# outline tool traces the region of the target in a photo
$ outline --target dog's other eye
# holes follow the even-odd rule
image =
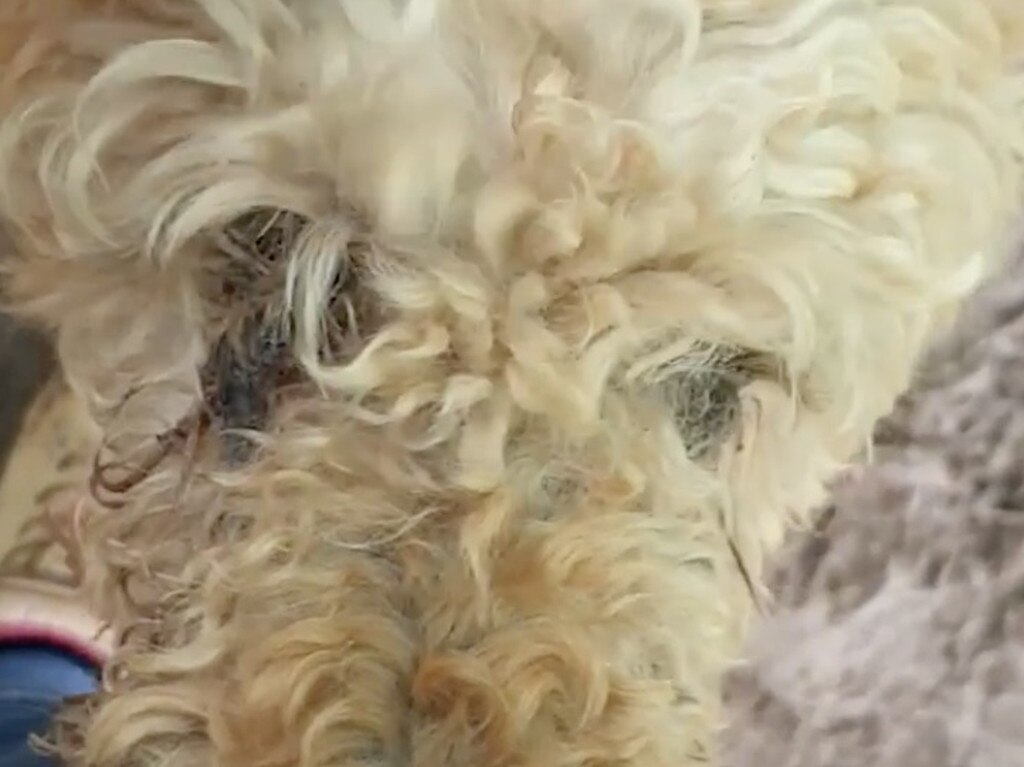
[[[730,371],[713,369],[696,371],[680,377],[675,383],[673,410],[676,424],[685,445],[688,456],[693,460],[699,460],[708,456],[724,442],[732,431],[738,418],[740,408],[739,391],[743,383],[738,375]]]
[[[672,412],[676,427],[690,458],[697,461],[712,457],[735,430],[740,414],[740,393],[745,386],[766,371],[766,366],[760,355],[746,350],[700,343],[695,345],[692,351],[683,358],[675,361],[669,366],[670,372],[662,378],[662,388]]]

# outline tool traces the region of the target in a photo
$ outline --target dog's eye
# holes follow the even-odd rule
[[[208,412],[221,430],[266,428],[278,388],[302,379],[302,369],[294,353],[295,327],[287,301],[289,265],[317,253],[300,253],[301,244],[314,222],[295,212],[281,209],[257,208],[246,212],[207,234],[210,246],[199,269],[208,286],[207,299],[210,354],[200,373]],[[317,294],[323,327],[318,341],[321,360],[331,365],[341,362],[357,354],[361,335],[373,326],[373,298],[362,281],[359,262],[367,258],[365,242],[352,241],[336,268],[326,295]],[[233,466],[247,461],[252,447],[246,440],[225,435],[226,459]]]
[[[727,438],[737,420],[739,412],[739,393],[740,383],[729,373],[721,371],[707,371],[684,376],[678,381],[674,414],[676,423],[690,459],[697,460],[706,457]]]
[[[269,208],[257,208],[238,217],[229,223],[223,230],[223,237],[233,245],[238,253],[265,265],[283,261],[309,223],[305,217],[292,211]]]
[[[237,217],[222,227],[208,232],[214,256],[214,267],[222,281],[222,297],[250,300],[258,300],[257,294],[272,292],[281,284],[281,270],[309,222],[304,216],[288,210],[267,208],[256,208]]]
[[[676,426],[691,460],[701,460],[713,455],[734,431],[740,415],[740,392],[756,375],[756,355],[732,348],[700,344],[695,346],[692,353],[672,364],[670,373],[663,381],[663,389],[671,407]]]

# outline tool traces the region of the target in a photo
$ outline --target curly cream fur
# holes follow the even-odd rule
[[[83,533],[89,591],[124,637],[99,697],[66,713],[58,743],[72,764],[188,767],[698,765],[712,758],[721,675],[737,652],[764,557],[820,497],[825,479],[867,444],[872,425],[907,384],[922,344],[984,270],[1020,200],[1024,83],[1013,71],[1024,27],[1017,0],[110,0],[9,0],[0,14],[0,53],[7,63],[0,100],[0,212],[19,245],[6,284],[14,306],[54,329],[65,371],[105,434],[104,454],[128,463],[200,405],[202,367],[225,321],[210,295],[211,234],[254,208],[289,210],[310,223],[290,253],[272,321],[288,324],[303,380],[281,390],[252,462],[232,469],[221,461],[216,430],[188,440],[113,507],[96,502]],[[758,361],[737,384],[738,417],[710,455],[689,453],[674,408],[674,384],[726,348]],[[357,269],[369,316],[349,312],[344,353],[328,353],[330,285],[340,270]]]

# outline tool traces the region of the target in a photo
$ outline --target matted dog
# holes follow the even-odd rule
[[[820,500],[828,477],[867,448],[873,425],[910,381],[918,353],[1005,246],[1020,201],[1024,139],[1024,6],[1017,0],[7,0],[0,11],[0,216],[16,242],[4,279],[10,306],[53,332],[64,371],[102,431],[79,540],[85,590],[120,638],[101,693],[66,708],[54,738],[68,764],[101,767],[682,767],[713,762],[721,683],[762,593],[762,564],[787,529]]]

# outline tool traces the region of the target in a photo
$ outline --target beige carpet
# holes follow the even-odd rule
[[[0,481],[0,555],[9,548],[21,527],[39,506],[39,498],[50,488],[65,481],[84,478],[94,438],[79,402],[55,381],[46,387],[37,397],[23,421],[20,432]]]
[[[847,477],[834,492],[831,522],[822,533],[796,536],[779,565],[776,583],[779,604],[749,642],[750,663],[735,674],[731,691],[732,725],[724,737],[727,767],[1021,767],[1024,763],[1024,264],[1021,260],[979,295],[953,335],[935,350],[914,391],[879,430],[876,464]]]

